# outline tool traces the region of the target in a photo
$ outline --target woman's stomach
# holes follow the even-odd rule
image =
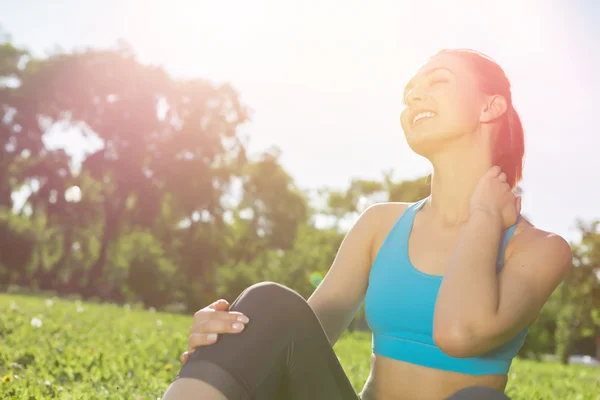
[[[504,391],[507,381],[507,375],[485,375],[477,376],[442,370],[435,369],[405,362],[373,354],[371,360],[371,369],[369,377],[363,389],[361,396],[362,400],[443,400],[459,390],[471,386],[486,386],[500,391]]]

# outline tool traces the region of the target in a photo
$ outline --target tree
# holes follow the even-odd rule
[[[389,195],[388,200],[394,202],[415,202],[429,196],[431,191],[430,180],[430,176],[398,182],[393,182],[389,173],[384,176],[385,185]]]
[[[580,243],[572,246],[573,250],[573,268],[559,288],[557,296],[561,305],[557,317],[557,327],[555,337],[557,346],[556,351],[558,357],[563,363],[567,363],[568,357],[576,339],[584,337],[596,337],[600,335],[600,220],[589,224],[578,221],[578,225],[582,235]]]
[[[310,224],[303,224],[298,227],[297,233],[292,247],[286,250],[269,249],[249,261],[239,262],[232,260],[218,267],[217,274],[218,290],[217,294],[222,297],[233,299],[244,289],[250,285],[263,281],[274,281],[285,285],[293,289],[306,298],[308,298],[320,281],[324,277],[332,263],[343,238],[343,234],[339,233],[336,229],[320,229]]]
[[[11,208],[12,204],[11,194],[17,185],[14,175],[18,170],[18,162],[20,158],[37,154],[42,148],[41,138],[38,133],[39,128],[30,122],[31,109],[28,104],[20,99],[18,95],[18,88],[21,78],[24,73],[23,61],[27,59],[28,55],[26,51],[16,48],[9,43],[2,43],[0,47],[0,164],[0,206]]]
[[[88,136],[95,135],[103,142],[102,148],[86,158],[82,164],[81,176],[88,176],[103,184],[95,202],[102,219],[102,234],[97,258],[88,269],[77,268],[71,277],[72,286],[85,285],[85,293],[90,295],[99,290],[110,245],[116,241],[124,224],[151,229],[166,195],[170,194],[177,206],[179,219],[191,218],[194,212],[212,212],[217,208],[222,185],[231,175],[230,164],[243,160],[244,150],[235,128],[247,118],[237,99],[237,94],[228,86],[215,86],[202,80],[174,81],[160,68],[140,64],[127,48],[104,51],[87,50],[79,53],[55,55],[47,59],[29,61],[17,92],[18,124],[29,128],[39,140],[43,134],[44,129],[32,130],[38,120],[44,120],[46,127],[59,124]],[[49,152],[41,150],[35,168],[27,170],[27,179],[37,179],[39,188],[30,201],[50,205],[57,192],[64,193],[66,179],[72,178],[70,173],[64,173],[64,166],[51,165]]]
[[[18,283],[21,272],[31,263],[37,243],[37,236],[30,220],[13,214],[4,210],[0,210],[0,282],[5,284],[10,283]]]

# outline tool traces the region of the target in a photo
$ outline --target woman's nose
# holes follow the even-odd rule
[[[405,102],[409,106],[413,107],[421,103],[426,99],[426,95],[422,89],[414,88],[407,93]]]

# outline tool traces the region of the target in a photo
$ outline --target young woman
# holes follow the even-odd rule
[[[562,237],[538,229],[520,216],[521,200],[512,193],[522,174],[524,147],[523,128],[512,101],[510,85],[502,69],[486,55],[470,50],[443,50],[431,58],[406,85],[401,123],[411,149],[431,161],[433,170],[430,196],[415,203],[386,203],[374,205],[364,212],[345,238],[328,274],[307,302],[295,292],[275,283],[263,282],[246,289],[231,306],[223,299],[194,314],[188,351],[182,355],[183,368],[166,393],[164,399],[271,399],[342,400],[358,398],[342,369],[332,348],[364,301],[367,320],[374,335],[370,374],[361,394],[362,400],[417,399],[507,399],[503,393],[510,364],[525,340],[528,327],[571,267],[571,246]]]

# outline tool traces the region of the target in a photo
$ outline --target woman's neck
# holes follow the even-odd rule
[[[431,197],[426,207],[431,211],[432,218],[445,227],[459,226],[465,223],[469,218],[471,197],[482,176],[493,166],[491,160],[484,156],[485,152],[474,151],[466,152],[460,152],[455,153],[447,152],[439,155],[432,160],[433,170],[431,186]]]

